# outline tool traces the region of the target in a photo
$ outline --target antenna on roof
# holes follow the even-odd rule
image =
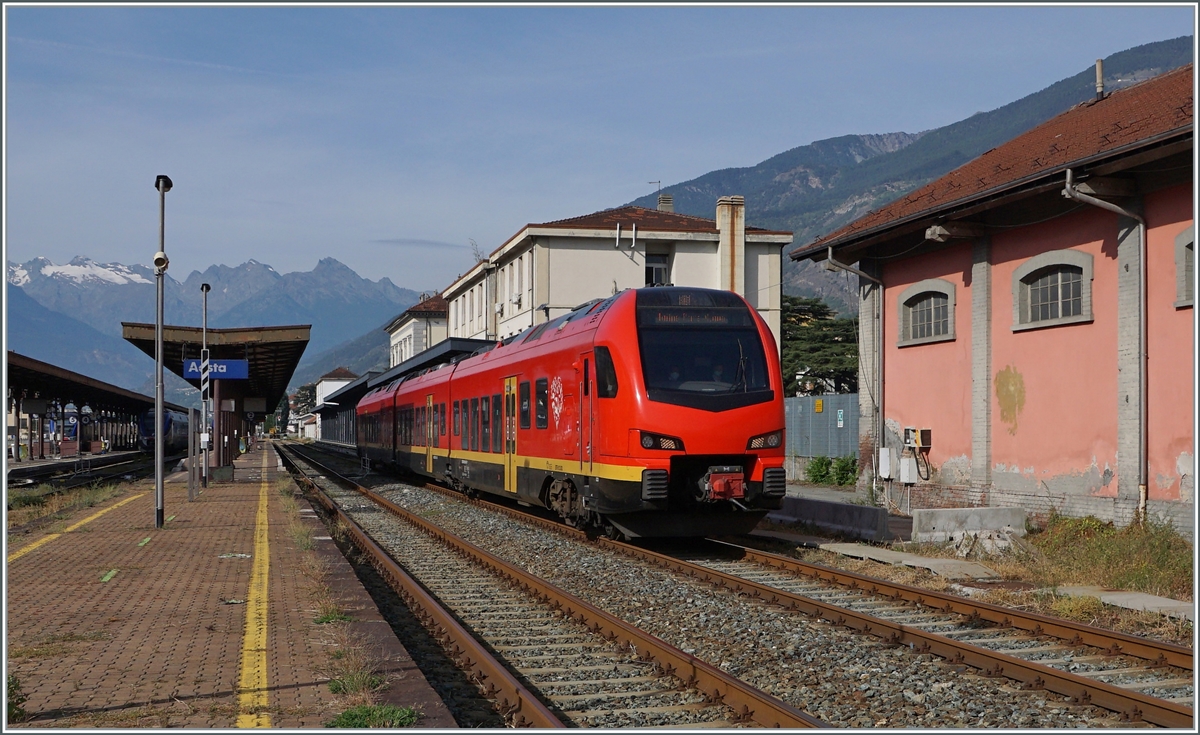
[[[656,184],[658,187],[658,193],[661,193],[661,181],[650,181],[647,183],[652,184]]]

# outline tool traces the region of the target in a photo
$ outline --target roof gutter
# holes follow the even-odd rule
[[[1138,507],[1138,519],[1142,522],[1146,517],[1146,509],[1148,497],[1148,446],[1147,365],[1148,361],[1147,346],[1147,272],[1146,263],[1147,251],[1145,218],[1118,205],[1080,192],[1075,186],[1072,168],[1067,168],[1065,174],[1065,186],[1061,194],[1066,198],[1100,208],[1137,221],[1139,242],[1138,300],[1139,310],[1138,341],[1139,428]]]

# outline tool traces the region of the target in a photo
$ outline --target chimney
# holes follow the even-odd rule
[[[673,195],[661,193],[658,196],[657,210],[665,212],[674,212],[673,201]]]
[[[718,199],[716,210],[716,225],[718,233],[719,288],[745,295],[745,205],[743,196],[723,196]]]
[[[1097,59],[1095,68],[1096,70],[1096,80],[1095,84],[1096,92],[1096,100],[1100,100],[1104,98],[1103,65],[1103,59]]]

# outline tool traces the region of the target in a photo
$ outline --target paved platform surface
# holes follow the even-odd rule
[[[298,517],[313,537],[327,532],[309,513],[286,513],[277,483],[278,462],[270,448],[239,457],[233,483],[214,483],[193,502],[187,502],[186,474],[175,475],[165,486],[165,528],[155,529],[154,481],[139,482],[132,490],[92,508],[74,511],[65,521],[23,534],[9,534],[7,553],[7,671],[19,678],[31,719],[25,726],[126,728],[135,727],[225,728],[239,725],[281,728],[321,727],[346,707],[328,688],[332,651],[338,643],[332,626],[317,624],[311,576],[301,572],[306,554],[318,554],[326,564],[338,604],[355,618],[352,628],[369,631],[369,647],[392,682],[384,701],[415,704],[425,712],[422,727],[455,727],[453,719],[377,612],[347,563],[328,542],[317,541],[315,551],[302,551],[288,532]],[[265,583],[253,588],[252,577],[265,566]],[[265,624],[265,644],[256,644],[247,632],[262,634]],[[254,558],[264,540],[267,554]],[[253,702],[265,694],[265,706]]]

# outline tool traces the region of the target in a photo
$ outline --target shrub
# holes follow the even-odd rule
[[[362,705],[351,708],[340,714],[336,718],[325,724],[326,728],[394,728],[411,726],[417,722],[420,716],[416,710],[410,707],[399,707],[392,705]]]
[[[831,473],[832,459],[826,456],[816,456],[811,458],[807,464],[805,472],[806,480],[811,483],[818,484],[828,484],[831,480]]]
[[[848,455],[834,460],[832,466],[832,481],[839,486],[844,486],[853,484],[857,481],[858,467],[858,463],[856,458],[852,455]]]
[[[19,679],[12,674],[8,674],[6,681],[6,697],[7,701],[6,714],[6,721],[11,724],[25,721],[28,715],[22,705],[29,699],[22,691]]]

